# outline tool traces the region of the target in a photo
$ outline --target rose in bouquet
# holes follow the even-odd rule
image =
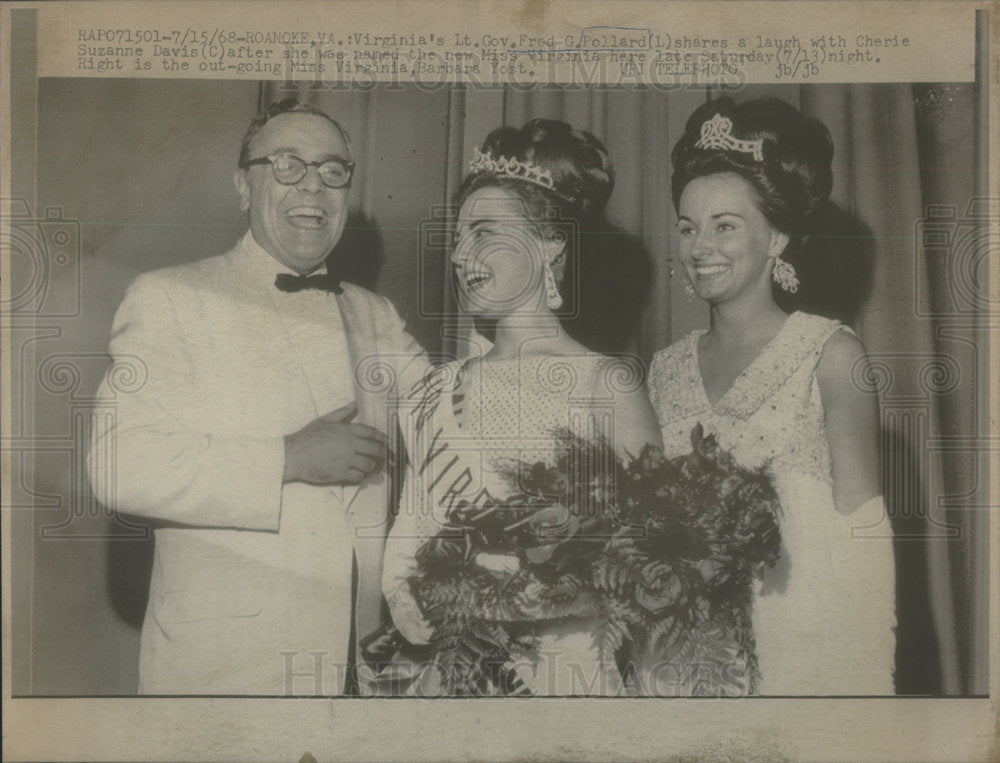
[[[682,676],[685,694],[754,693],[757,679],[751,620],[752,580],[758,565],[774,565],[779,554],[778,501],[764,473],[742,469],[698,425],[692,433],[692,453],[672,460],[650,447],[623,464],[606,441],[588,441],[569,432],[558,432],[559,449],[554,463],[509,463],[501,471],[513,491],[507,498],[476,506],[458,504],[449,514],[447,526],[421,546],[411,588],[435,635],[423,651],[421,668],[407,671],[408,680],[422,682],[424,693],[454,695],[523,693],[512,665],[537,658],[537,643],[518,624],[570,617],[587,617],[602,659],[610,663],[627,651],[652,657],[657,667]]]

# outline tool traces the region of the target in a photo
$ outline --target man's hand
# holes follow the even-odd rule
[[[352,403],[314,420],[295,433],[285,436],[285,460],[283,482],[298,481],[316,485],[356,485],[382,468],[386,456],[387,440],[383,433],[367,425],[351,422],[357,411],[357,404]]]

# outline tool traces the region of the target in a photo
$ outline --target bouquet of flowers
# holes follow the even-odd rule
[[[779,556],[778,500],[765,474],[740,468],[698,425],[692,432],[692,453],[671,460],[651,446],[624,465],[606,441],[591,442],[568,432],[560,432],[556,463],[514,463],[503,469],[506,480],[516,491],[505,500],[486,506],[458,506],[449,514],[449,524],[420,548],[411,588],[435,634],[427,650],[434,667],[435,692],[447,695],[503,694],[524,692],[511,665],[537,657],[537,643],[515,624],[582,616],[595,625],[594,638],[602,660],[612,662],[626,649],[655,661],[657,676],[673,675],[686,695],[755,694],[758,679],[751,619],[752,581],[758,565],[774,565]]]

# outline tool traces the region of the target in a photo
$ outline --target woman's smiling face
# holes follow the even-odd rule
[[[770,293],[770,259],[779,255],[787,245],[788,237],[771,226],[759,209],[756,192],[750,183],[735,173],[725,172],[695,178],[686,186],[680,199],[677,229],[680,237],[680,260],[697,294],[708,302],[717,303],[727,301],[753,290],[762,289]]]
[[[489,186],[473,191],[462,205],[457,222],[457,243],[451,256],[464,309],[474,314],[497,318],[516,312],[536,312],[544,307],[544,280],[545,245],[536,224],[529,219],[526,204],[515,192],[500,187]]]

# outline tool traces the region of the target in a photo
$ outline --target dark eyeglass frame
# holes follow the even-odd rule
[[[244,170],[253,165],[270,164],[276,181],[283,185],[294,185],[301,181],[306,175],[309,167],[316,167],[321,180],[326,187],[336,189],[350,187],[355,167],[355,162],[337,157],[333,157],[320,161],[307,161],[301,157],[291,152],[281,152],[272,155],[244,161],[241,166]],[[279,176],[274,164],[280,158],[290,158],[298,161],[302,166],[302,172],[295,179],[283,180]],[[335,164],[346,170],[347,174],[346,180],[343,184],[335,185],[330,183],[325,179],[321,170],[322,166],[331,163]]]

